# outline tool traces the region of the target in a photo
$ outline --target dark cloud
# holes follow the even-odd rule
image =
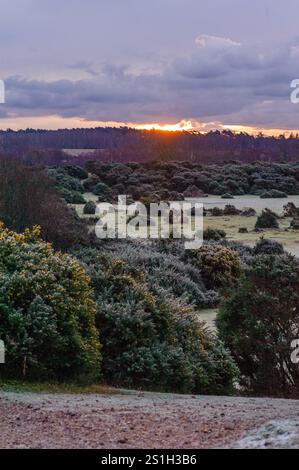
[[[299,76],[299,42],[294,39],[297,29],[295,10],[297,2],[290,0],[288,10],[283,1],[253,0],[246,10],[247,2],[239,0],[212,0],[208,3],[200,0],[154,0],[147,2],[132,0],[86,1],[72,0],[72,8],[69,2],[56,0],[40,2],[36,0],[2,0],[0,23],[0,48],[6,85],[6,104],[0,107],[1,118],[57,115],[66,118],[80,118],[92,121],[147,122],[179,121],[185,119],[201,122],[222,122],[226,124],[261,125],[266,127],[293,128],[297,126],[299,107],[290,103],[290,82]]]

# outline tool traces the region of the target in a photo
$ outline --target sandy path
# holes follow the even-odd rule
[[[202,448],[234,446],[236,441],[253,429],[261,426],[271,420],[295,420],[299,415],[299,401],[226,397],[210,397],[139,393],[131,393],[120,395],[84,395],[13,393],[4,393],[0,392],[0,415],[1,421],[0,448]]]

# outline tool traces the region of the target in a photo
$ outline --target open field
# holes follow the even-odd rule
[[[283,213],[283,206],[289,202],[293,202],[297,206],[299,206],[299,195],[293,196],[289,196],[285,198],[266,198],[264,199],[257,196],[250,195],[236,196],[232,199],[223,199],[218,196],[209,195],[208,197],[204,198],[198,198],[198,201],[201,201],[206,209],[214,207],[224,208],[228,204],[234,205],[237,209],[241,209],[250,207],[254,209],[259,213],[264,209],[267,208],[279,214]]]
[[[271,239],[281,243],[287,251],[299,257],[299,233],[295,230],[285,230],[290,228],[290,223],[292,219],[288,218],[282,219],[279,220],[280,228],[279,230],[265,230],[262,232],[255,232],[254,228],[257,218],[258,217],[229,216],[225,216],[223,217],[206,217],[204,220],[204,224],[205,228],[210,227],[224,230],[226,232],[228,240],[241,242],[251,247],[263,236],[268,239]],[[242,227],[247,228],[248,233],[239,233],[239,228]]]
[[[255,232],[254,229],[257,217],[229,216],[221,217],[205,217],[204,222],[205,228],[210,227],[225,230],[228,240],[241,242],[249,246],[254,246],[261,236],[270,239],[278,241],[284,246],[285,250],[299,257],[299,233],[295,230],[288,230],[292,219],[288,218],[283,218],[279,220],[280,230],[266,230],[261,233]],[[297,206],[299,206],[299,196],[294,196],[286,198],[272,199],[263,199],[257,196],[235,196],[233,200],[223,199],[213,196],[201,199],[206,209],[214,207],[224,208],[226,204],[231,204],[240,210],[246,207],[255,209],[258,215],[267,207],[281,216],[283,212],[283,206],[292,201]],[[248,233],[239,233],[240,227],[248,229]]]
[[[285,250],[299,257],[299,233],[295,230],[288,230],[292,219],[288,218],[282,218],[279,220],[280,230],[266,230],[261,233],[255,232],[254,229],[257,217],[232,216],[225,216],[221,217],[204,217],[204,228],[210,227],[225,230],[228,240],[241,242],[249,246],[254,246],[261,236],[278,241],[284,246]],[[235,196],[233,200],[227,199],[222,199],[217,196],[212,196],[200,199],[206,209],[210,209],[214,207],[224,208],[228,204],[234,205],[237,209],[252,208],[256,210],[257,214],[261,213],[263,209],[267,208],[272,210],[280,216],[283,212],[283,206],[292,201],[297,206],[299,206],[299,196],[292,196],[287,198],[271,199],[263,199],[258,196],[248,196]],[[97,216],[83,214],[84,205],[74,205],[78,214],[82,218],[89,218],[91,219]],[[92,201],[97,202],[98,197],[91,193],[85,193],[84,198],[88,201]],[[239,233],[240,227],[248,229],[248,233]]]

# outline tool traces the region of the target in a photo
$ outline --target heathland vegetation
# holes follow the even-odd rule
[[[299,337],[299,275],[298,260],[286,252],[279,242],[267,239],[267,229],[285,233],[284,223],[288,223],[287,233],[296,233],[299,209],[285,199],[285,214],[278,214],[269,209],[257,214],[255,208],[236,209],[233,198],[249,194],[259,196],[283,197],[299,194],[299,163],[254,163],[202,164],[189,162],[161,161],[122,163],[88,161],[84,168],[77,165],[36,166],[24,161],[2,158],[0,166],[0,274],[0,337],[7,347],[7,361],[0,371],[2,380],[10,379],[89,382],[102,382],[119,387],[194,393],[220,394],[241,393],[277,396],[299,396],[298,366],[291,362],[291,342]],[[205,220],[214,220],[214,227],[205,226],[203,247],[197,250],[185,250],[182,240],[97,240],[93,228],[97,219],[96,206],[97,201],[115,202],[121,193],[146,203],[161,201],[181,200],[187,197],[223,196],[224,207],[205,207]],[[229,221],[255,219],[252,229],[258,241],[250,247],[229,239],[220,223],[225,217]],[[217,328],[210,328],[202,321],[201,312],[218,308]]]

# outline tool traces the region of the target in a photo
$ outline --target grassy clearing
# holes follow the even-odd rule
[[[86,394],[91,394],[110,395],[119,394],[122,392],[120,390],[101,384],[94,384],[86,386],[81,386],[77,384],[65,383],[54,383],[32,382],[10,381],[0,381],[0,392],[9,392],[24,393],[28,392],[39,393],[49,393]]]
[[[299,233],[295,230],[288,230],[292,219],[288,218],[282,219],[279,220],[280,230],[266,230],[262,232],[255,232],[254,228],[257,218],[255,217],[231,216],[225,216],[223,217],[205,217],[204,222],[205,229],[209,227],[216,229],[221,229],[226,232],[228,240],[241,242],[251,247],[263,236],[268,239],[274,240],[280,243],[284,246],[285,250],[299,257]],[[239,228],[243,227],[248,229],[248,233],[239,233]]]
[[[205,228],[210,227],[224,230],[227,234],[227,239],[231,241],[237,241],[249,246],[254,246],[261,236],[274,240],[282,244],[286,250],[296,256],[299,256],[299,233],[295,230],[289,230],[291,219],[287,218],[283,218],[279,220],[280,230],[266,230],[262,233],[255,232],[254,229],[257,217],[229,216],[222,217],[205,217],[204,223]],[[213,207],[223,208],[227,204],[231,204],[240,209],[246,207],[250,207],[256,210],[257,214],[261,213],[263,209],[268,208],[281,215],[283,211],[283,206],[290,202],[294,202],[295,206],[299,206],[299,196],[292,196],[287,198],[277,199],[262,199],[258,196],[245,195],[247,196],[237,196],[232,200],[226,200],[216,196],[211,196],[203,201],[204,205],[207,209]],[[240,227],[247,228],[248,233],[239,233]]]
[[[222,209],[228,204],[234,205],[236,208],[241,210],[246,207],[255,209],[259,215],[262,211],[262,210],[266,208],[270,209],[278,214],[282,214],[283,210],[283,206],[289,202],[293,202],[297,206],[299,206],[299,196],[289,196],[286,198],[269,198],[263,199],[258,196],[248,195],[242,196],[235,196],[234,199],[223,199],[219,196],[210,196],[206,198],[199,198],[204,205],[204,207],[208,209],[214,207],[218,207]]]
[[[229,216],[221,217],[204,217],[204,228],[210,227],[224,230],[227,234],[227,239],[231,241],[237,241],[249,246],[254,246],[261,236],[280,242],[286,250],[296,256],[299,256],[299,235],[298,231],[289,230],[291,219],[288,218],[279,220],[280,230],[267,230],[262,233],[255,232],[254,229],[257,217]],[[206,208],[216,207],[223,208],[227,204],[233,204],[239,209],[246,207],[251,207],[255,209],[258,214],[266,207],[282,215],[284,205],[288,202],[292,201],[299,207],[299,196],[295,196],[279,199],[262,199],[258,196],[237,196],[232,200],[221,199],[219,196],[210,196],[201,200]],[[83,219],[85,218],[92,219],[98,217],[95,215],[87,215],[83,214],[84,205],[74,205],[79,216]],[[89,192],[84,194],[85,200],[97,202],[98,197]],[[240,227],[248,229],[248,233],[239,233]]]

